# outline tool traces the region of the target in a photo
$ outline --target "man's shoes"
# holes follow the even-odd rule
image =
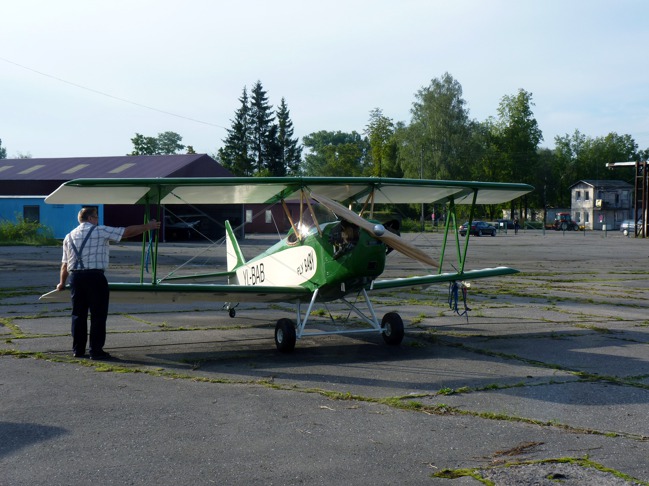
[[[73,357],[76,358],[85,358],[88,356],[84,353],[73,353]]]
[[[112,358],[112,356],[108,353],[104,351],[100,351],[102,352],[90,354],[90,359],[93,360],[108,360]]]

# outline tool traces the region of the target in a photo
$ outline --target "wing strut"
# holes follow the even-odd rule
[[[144,232],[142,235],[142,246],[140,272],[140,283],[144,283],[144,273],[147,266],[147,262],[150,256],[151,266],[151,283],[157,283],[157,263],[159,236],[159,231],[150,230]],[[145,199],[144,224],[148,223],[150,219],[151,202],[148,193]],[[161,208],[160,201],[160,195],[158,190],[158,199],[155,203],[157,208],[157,220],[160,221]]]
[[[311,204],[309,196],[306,193],[304,189],[302,189],[301,192],[301,198],[304,198],[314,223],[317,229],[320,236],[324,235],[323,234],[322,229],[319,224],[315,213]]]
[[[459,266],[458,273],[463,274],[464,270],[470,235],[470,227],[474,217],[478,192],[478,189],[474,189],[469,219],[469,228],[466,235],[463,248],[461,248],[455,201],[453,196],[449,197],[449,202],[446,214],[446,221],[444,234],[441,251],[438,274],[442,272],[444,257],[448,239],[448,235],[452,224],[454,229],[455,237],[455,242]]]
[[[359,214],[362,217],[368,205],[369,203],[370,205],[370,218],[374,218],[374,196],[375,192],[373,188],[372,191],[369,193],[367,198]]]
[[[296,237],[300,236],[298,232],[287,205],[284,199],[282,199],[281,203],[284,211],[290,223],[294,233]],[[302,214],[301,210],[300,212],[300,216]]]

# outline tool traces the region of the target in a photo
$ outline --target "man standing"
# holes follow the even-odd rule
[[[146,231],[160,229],[160,222],[153,220],[145,224],[122,227],[111,227],[98,224],[98,213],[95,207],[81,208],[78,217],[79,225],[66,236],[63,243],[63,255],[59,283],[56,290],[63,290],[69,275],[72,306],[72,318],[71,327],[73,339],[73,357],[85,357],[86,343],[88,339],[87,318],[90,310],[91,318],[89,348],[90,358],[96,360],[110,359],[111,355],[103,350],[106,336],[106,324],[109,302],[108,282],[104,274],[109,262],[109,241],[119,242],[123,238],[130,238],[141,234]]]

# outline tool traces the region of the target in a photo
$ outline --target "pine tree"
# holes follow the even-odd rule
[[[272,112],[272,107],[268,102],[267,94],[262,85],[261,81],[257,81],[251,91],[250,108],[248,114],[248,121],[251,138],[251,144],[249,152],[254,164],[254,170],[257,175],[275,175],[271,172],[277,167],[277,151],[275,145],[274,134],[272,129],[274,120],[274,116]]]
[[[251,176],[255,174],[254,161],[250,155],[251,138],[250,136],[249,117],[250,109],[246,87],[244,87],[242,95],[240,99],[241,107],[235,112],[235,118],[232,122],[232,128],[228,130],[228,134],[224,142],[225,146],[218,150],[218,157],[221,164],[237,176]]]
[[[280,151],[281,165],[284,171],[284,175],[299,175],[301,167],[302,146],[298,145],[298,139],[293,137],[294,133],[293,124],[290,118],[290,114],[284,98],[282,98],[280,106],[277,112],[277,124],[278,128],[277,135],[277,143]]]
[[[301,167],[302,146],[298,145],[299,139],[293,137],[294,132],[289,110],[283,97],[277,114],[273,114],[272,107],[268,101],[267,93],[263,88],[261,81],[256,81],[249,98],[245,87],[241,99],[241,108],[237,111],[224,143],[224,147],[218,150],[218,161],[237,176],[271,176],[280,177],[288,175],[299,175]]]

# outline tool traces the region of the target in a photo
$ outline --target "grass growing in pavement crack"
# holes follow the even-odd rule
[[[485,471],[503,468],[519,467],[529,465],[558,464],[570,464],[585,468],[590,468],[602,472],[607,473],[624,480],[643,486],[649,486],[649,483],[630,476],[619,471],[604,466],[591,460],[586,457],[564,457],[557,458],[527,461],[512,461],[498,466],[482,468],[446,469],[441,470],[432,474],[433,478],[456,479],[463,477],[470,477],[486,485],[495,485],[495,483],[486,478],[481,472]],[[556,479],[557,484],[562,482],[561,479]],[[547,478],[551,480],[555,479]]]
[[[636,440],[649,440],[649,438],[641,435],[603,431],[572,426],[554,421],[539,420],[492,412],[485,412],[465,410],[445,404],[426,405],[419,401],[413,399],[413,395],[380,398],[358,395],[347,392],[341,392],[326,390],[318,388],[302,388],[296,385],[282,384],[277,383],[273,378],[264,378],[256,380],[238,380],[222,378],[212,378],[185,373],[167,371],[163,368],[150,368],[134,367],[112,362],[99,362],[39,352],[28,352],[12,350],[0,350],[0,356],[9,356],[17,358],[28,358],[39,359],[59,363],[72,363],[92,368],[97,372],[134,373],[169,379],[177,379],[209,384],[254,385],[277,390],[316,394],[335,401],[352,401],[378,404],[405,411],[419,412],[429,415],[446,416],[450,415],[474,417],[489,420],[514,422],[544,427],[557,428],[570,433],[595,435],[610,437],[623,437]]]

